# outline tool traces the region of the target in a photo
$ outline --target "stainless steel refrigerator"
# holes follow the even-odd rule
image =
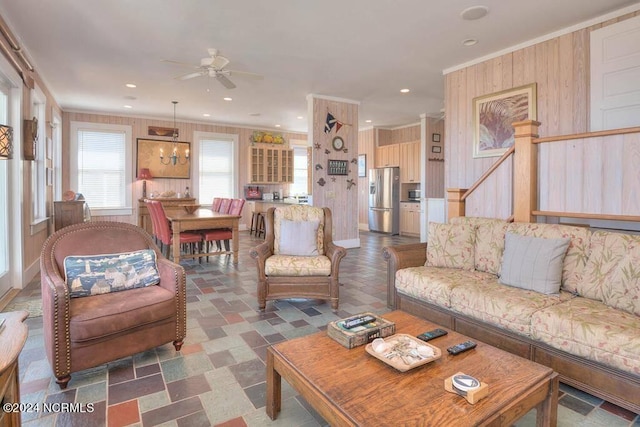
[[[372,231],[394,234],[399,234],[400,180],[398,167],[390,167],[386,168],[369,169],[369,230]]]

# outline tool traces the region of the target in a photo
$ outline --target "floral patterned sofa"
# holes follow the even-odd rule
[[[563,382],[640,414],[640,236],[609,231],[592,231],[587,228],[553,224],[527,223],[509,223],[499,219],[459,217],[453,218],[449,224],[429,224],[429,246],[425,243],[386,247],[382,253],[388,264],[388,301],[390,306],[412,313],[487,343],[551,367],[559,373]],[[505,241],[523,236],[536,238],[528,241],[543,241],[567,242],[558,261],[557,292],[548,293],[504,284],[507,255],[513,262],[513,245],[505,252]],[[524,263],[515,269],[518,274],[528,268]]]

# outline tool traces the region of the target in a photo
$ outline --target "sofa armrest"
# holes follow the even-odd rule
[[[382,253],[383,257],[387,262],[387,305],[391,308],[396,308],[395,287],[395,275],[398,270],[409,267],[415,267],[424,265],[426,261],[426,253],[427,243],[410,244],[384,247]]]
[[[183,340],[186,336],[187,323],[186,314],[186,274],[184,268],[178,264],[170,260],[163,257],[158,257],[157,262],[158,271],[160,276],[160,281],[159,286],[172,292],[175,296],[177,314],[176,317],[177,322],[176,327],[176,341]]]
[[[256,260],[257,267],[258,271],[258,279],[262,281],[266,280],[265,267],[266,259],[274,254],[271,245],[267,240],[261,244],[255,247],[250,250],[250,256]]]
[[[333,242],[328,242],[325,248],[325,254],[331,261],[331,276],[336,278],[338,280],[339,267],[341,259],[345,257],[347,253],[345,248],[340,246],[335,245]]]

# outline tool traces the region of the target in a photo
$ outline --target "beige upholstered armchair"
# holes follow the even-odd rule
[[[330,300],[332,309],[337,310],[339,302],[339,265],[346,252],[344,248],[335,245],[332,240],[332,216],[329,208],[321,208],[302,205],[291,205],[285,207],[271,208],[267,211],[265,221],[266,234],[265,242],[251,250],[250,255],[257,261],[258,279],[258,301],[259,309],[264,310],[267,300],[298,297]]]
[[[144,230],[130,224],[115,222],[89,222],[63,228],[50,236],[43,246],[40,259],[45,350],[58,384],[64,390],[73,373],[172,342],[178,352],[186,335],[186,296],[185,273],[181,266],[166,259]]]

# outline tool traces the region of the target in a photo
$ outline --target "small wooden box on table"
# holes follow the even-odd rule
[[[537,409],[537,426],[555,426],[557,419],[558,376],[552,369],[480,342],[475,349],[453,356],[445,352],[441,358],[406,372],[400,372],[366,353],[362,347],[346,349],[322,332],[276,344],[267,348],[267,383],[266,410],[269,417],[275,419],[281,409],[281,378],[284,378],[331,426],[384,425],[489,425],[510,426],[533,408]],[[461,371],[491,386],[491,394],[472,405],[462,397],[444,390],[444,380]],[[439,326],[399,311],[383,314],[383,318],[396,323],[396,332],[414,336]],[[465,336],[450,330],[448,335],[432,340],[431,344],[444,349],[469,339]],[[378,396],[397,397],[392,405],[381,405]]]

